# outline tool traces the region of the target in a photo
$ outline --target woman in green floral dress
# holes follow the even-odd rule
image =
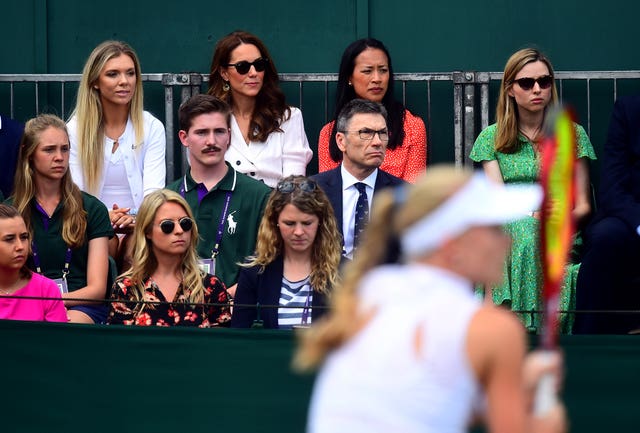
[[[528,48],[518,51],[511,56],[506,64],[496,111],[496,123],[483,130],[477,138],[470,155],[471,159],[481,163],[486,174],[497,181],[508,183],[530,183],[538,181],[539,161],[539,141],[547,107],[557,102],[557,94],[551,62],[537,49]],[[539,211],[533,210],[531,215],[504,227],[513,239],[512,251],[505,264],[505,277],[502,285],[487,289],[486,295],[491,297],[496,305],[510,305],[514,311],[541,310],[542,275],[539,254]],[[578,160],[576,166],[576,198],[572,212],[577,223],[591,212],[588,167],[588,159],[595,159],[595,152],[584,129],[576,124],[577,145],[576,154]],[[575,282],[579,264],[568,264],[566,277],[562,288],[560,309],[565,310],[574,308],[575,298]],[[541,323],[540,315],[522,314],[521,319],[530,331],[538,331]],[[567,331],[571,325],[569,318],[563,316],[562,330]]]

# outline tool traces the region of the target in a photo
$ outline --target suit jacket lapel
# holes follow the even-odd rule
[[[343,189],[341,172],[339,166],[333,173],[329,182],[330,188],[328,188],[328,197],[330,201],[334,206],[334,211],[336,218],[339,232],[344,238],[343,229],[343,195],[342,191]]]
[[[378,169],[378,173],[376,177],[376,180],[373,193],[374,195],[385,187],[389,185],[389,180],[385,175],[385,174],[382,170]]]

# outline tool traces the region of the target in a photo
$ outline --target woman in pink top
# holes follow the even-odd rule
[[[319,173],[338,167],[342,159],[342,154],[336,143],[335,119],[346,104],[353,99],[360,98],[384,104],[388,114],[388,126],[390,137],[385,158],[380,168],[388,173],[412,183],[426,169],[426,155],[427,141],[425,125],[422,119],[408,111],[394,96],[394,80],[391,58],[387,49],[381,41],[370,38],[355,41],[345,49],[341,61],[337,86],[335,114],[333,120],[322,128],[319,136],[318,151]]]
[[[0,204],[0,319],[60,322],[68,322],[67,315],[58,286],[52,280],[30,271],[26,266],[26,262],[29,251],[29,233],[22,217],[16,209],[8,205]],[[31,299],[33,298],[47,298],[45,299]]]

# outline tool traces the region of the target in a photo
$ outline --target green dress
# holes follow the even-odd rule
[[[501,285],[493,288],[493,300],[496,305],[509,304],[514,311],[524,311],[541,310],[542,275],[539,254],[539,220],[530,216],[506,225],[505,229],[512,239],[512,250],[505,264],[504,280]],[[494,145],[497,125],[493,124],[482,131],[476,140],[469,157],[477,162],[497,160],[504,182],[509,184],[537,182],[539,167],[538,155],[530,141],[524,135],[519,135],[520,147],[515,153],[509,154],[496,151]],[[580,264],[568,264],[564,283],[561,290],[560,310],[569,310],[575,308],[575,284]],[[578,158],[596,159],[593,147],[584,129],[575,124],[578,146],[576,153]],[[540,330],[541,318],[539,314],[523,313],[520,316],[525,326],[532,331]],[[562,332],[570,332],[572,319],[563,314],[560,324]]]

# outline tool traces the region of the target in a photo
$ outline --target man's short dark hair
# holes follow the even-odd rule
[[[347,130],[349,122],[354,115],[359,114],[379,114],[383,116],[386,124],[388,122],[386,109],[382,104],[364,99],[353,99],[346,104],[340,112],[337,118],[336,125],[336,131],[343,132]]]
[[[180,106],[178,116],[180,130],[188,131],[191,126],[193,118],[203,114],[214,113],[219,113],[225,116],[228,128],[230,128],[231,114],[231,108],[227,103],[213,96],[206,94],[199,94],[193,96]]]

